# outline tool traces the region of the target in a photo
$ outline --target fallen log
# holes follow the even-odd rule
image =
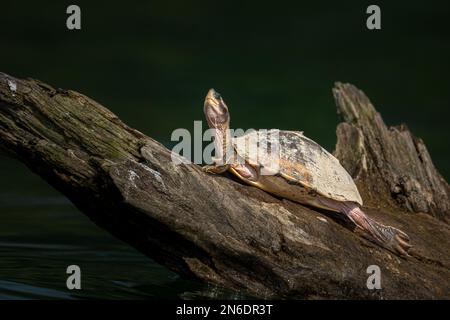
[[[450,230],[448,224],[427,214],[406,214],[397,207],[365,208],[368,214],[384,224],[396,226],[408,233],[414,246],[408,258],[399,257],[380,247],[369,239],[354,232],[352,224],[337,214],[310,208],[285,200],[276,198],[258,189],[243,185],[225,176],[210,176],[193,164],[173,164],[170,152],[163,145],[126,125],[107,109],[91,99],[75,91],[58,89],[33,79],[22,80],[0,73],[0,149],[21,161],[67,197],[99,226],[175,272],[229,288],[245,291],[257,297],[306,298],[362,298],[380,299],[403,298],[450,298],[450,260],[448,255]],[[378,265],[382,273],[382,290],[369,290],[366,285],[368,275],[366,271],[370,265]],[[345,153],[339,142],[337,152],[344,164],[359,163],[357,158]],[[353,95],[346,95],[348,86],[338,85],[336,89],[352,103]],[[379,201],[391,202],[389,197]],[[365,176],[369,186],[371,177]]]

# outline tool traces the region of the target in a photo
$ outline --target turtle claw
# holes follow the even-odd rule
[[[208,173],[213,173],[213,170],[214,166],[210,165],[206,165],[201,168],[203,172]]]
[[[372,234],[377,241],[382,245],[387,248],[403,256],[410,256],[407,252],[411,249],[412,245],[409,244],[410,239],[408,235],[402,231],[396,228],[389,226],[382,225],[377,223],[378,224],[372,224],[374,232]]]
[[[409,244],[409,237],[405,234],[403,232],[403,234],[399,234],[394,236],[395,240],[392,242],[394,242],[391,247],[396,253],[398,253],[403,256],[410,256],[408,253],[409,249],[413,246]],[[402,236],[404,235],[408,238],[406,241],[405,238]]]
[[[400,230],[397,229],[398,234],[395,236],[398,242],[402,244],[404,246],[408,248],[408,249],[412,247],[413,246],[409,244],[410,239],[408,235]]]

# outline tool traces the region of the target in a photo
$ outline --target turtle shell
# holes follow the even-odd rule
[[[281,176],[289,182],[298,184],[325,197],[339,201],[352,201],[362,205],[362,199],[352,178],[335,157],[314,141],[304,136],[302,132],[290,131],[284,131],[276,129],[269,130],[253,130],[242,136],[233,139],[233,146],[239,156],[252,165],[259,166],[261,175],[274,175]]]

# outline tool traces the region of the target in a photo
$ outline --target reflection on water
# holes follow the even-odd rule
[[[65,292],[36,286],[29,285],[22,283],[15,282],[9,281],[0,281],[0,289],[2,293],[2,299],[27,299],[38,298],[40,297],[46,299],[73,299],[70,294]]]
[[[171,299],[222,298],[236,299],[243,297],[238,293],[228,291],[196,281],[186,280],[166,269],[122,242],[115,239],[97,227],[81,213],[65,198],[19,164],[10,159],[0,158],[1,171],[0,190],[0,299],[92,299],[96,298],[113,299],[152,299],[167,298]],[[82,290],[67,290],[66,285],[67,276],[66,268],[73,264],[80,266]]]

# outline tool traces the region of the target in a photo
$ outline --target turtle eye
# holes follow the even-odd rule
[[[217,92],[214,92],[214,98],[218,100],[220,100],[221,99],[221,95]]]

